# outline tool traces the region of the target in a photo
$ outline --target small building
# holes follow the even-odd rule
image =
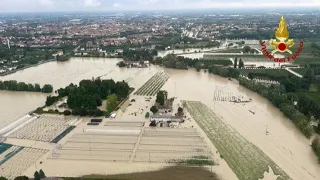
[[[64,54],[62,50],[59,50],[57,53],[58,56],[62,56]]]
[[[93,46],[93,45],[92,41],[88,41],[86,44],[87,49],[88,48],[92,48]]]
[[[167,121],[174,122],[181,122],[183,121],[181,117],[176,116],[164,115],[151,115],[150,117],[150,121],[156,121],[156,123],[161,122],[169,122]]]
[[[170,113],[172,112],[172,108],[173,102],[174,99],[165,99],[164,104],[164,105],[157,104],[157,108],[160,113]]]
[[[151,118],[150,119],[151,125],[153,122],[154,126],[163,127],[178,127],[180,123],[184,122],[184,120],[180,117],[175,116],[161,115],[153,115],[149,117]]]

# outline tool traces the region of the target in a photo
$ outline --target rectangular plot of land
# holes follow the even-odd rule
[[[151,132],[145,132],[144,131],[143,136],[164,136],[169,137],[167,136],[176,137],[199,137],[199,134],[196,132],[175,132],[171,131],[173,132],[168,131],[166,132],[167,131],[161,132],[153,132],[149,131]]]
[[[127,156],[120,155],[116,156],[106,156],[92,155],[84,156],[86,155],[81,155],[63,154],[58,154],[60,155],[56,155],[54,158],[60,159],[75,160],[87,160],[104,161],[129,161],[131,157]]]
[[[171,151],[176,152],[174,151],[189,152],[203,152],[207,151],[206,147],[188,146],[176,146],[158,145],[146,145],[140,144],[138,147],[138,151]]]
[[[196,157],[206,157],[210,160],[211,156],[209,153],[205,152],[201,153],[202,152],[196,153],[170,153],[150,152],[137,152],[135,157],[134,160],[134,161],[139,162],[171,162],[174,160],[181,160],[192,159]]]
[[[23,127],[17,131],[16,131],[9,136],[10,138],[26,139],[40,141],[46,142],[50,142],[62,133],[69,127],[68,122],[70,122],[70,119],[66,119],[61,117],[44,115],[34,120]]]
[[[86,129],[86,133],[90,133],[93,134],[95,133],[101,135],[99,134],[103,134],[113,136],[138,136],[140,134],[141,130],[132,130],[116,129]]]
[[[145,124],[143,123],[123,123],[113,122],[109,122],[111,123],[106,123],[105,126],[110,126],[125,127],[141,127]]]
[[[70,148],[68,149],[88,149],[86,150],[95,149],[125,149],[129,150],[133,149],[135,144],[112,144],[94,143],[68,143],[63,146],[64,149]]]
[[[28,166],[29,167],[48,151],[47,150],[28,148],[24,148],[4,163],[1,166],[0,176],[3,176],[8,178],[9,179],[13,179],[18,176],[20,176],[23,172],[27,170]]]
[[[153,128],[147,127],[149,128],[145,128],[144,132],[185,132],[183,133],[192,132],[197,132],[197,129],[193,128],[173,128],[175,129],[169,128]]]
[[[128,127],[141,127],[143,126],[145,122],[143,121],[126,121],[122,120],[120,121],[107,121],[105,124],[105,126],[113,126]]]
[[[82,155],[89,156],[93,155],[98,156],[127,156],[129,157],[131,155],[132,151],[124,151],[116,150],[118,151],[113,151],[99,150],[101,151],[94,149],[96,150],[87,151],[89,150],[77,150],[65,149],[61,149],[57,151],[59,154],[78,155]]]
[[[72,138],[68,140],[68,142],[81,143],[95,143],[112,144],[131,144],[136,143],[137,139],[115,139],[117,138],[109,139],[82,139]]]
[[[185,139],[178,139],[174,138],[170,139],[169,138],[163,139],[164,138],[147,137],[143,137],[141,141],[140,142],[141,146],[142,144],[147,145],[160,145],[177,146],[195,146],[199,147],[206,146],[203,141],[201,141],[200,137],[199,139],[195,138]]]
[[[89,134],[83,133],[85,134],[76,134],[73,136],[71,137],[74,139],[102,139],[106,140],[109,139],[107,140],[120,139],[137,139],[138,137],[138,135],[134,135],[122,136],[117,136],[101,134]]]

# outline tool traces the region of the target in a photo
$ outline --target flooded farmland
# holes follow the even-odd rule
[[[199,101],[213,110],[222,120],[233,128],[249,141],[258,147],[278,165],[283,170],[293,179],[315,180],[320,179],[320,167],[309,145],[310,141],[301,134],[289,120],[284,117],[281,112],[272,106],[268,101],[257,94],[242,87],[233,81],[203,72],[197,72],[194,70],[184,70],[164,69],[160,67],[154,67],[141,69],[125,68],[121,69],[115,66],[119,59],[80,58],[73,58],[71,61],[59,63],[52,62],[18,72],[4,77],[0,77],[0,80],[13,80],[22,81],[28,83],[51,84],[57,89],[73,83],[77,83],[83,79],[90,79],[93,77],[101,77],[103,79],[113,78],[115,81],[124,80],[137,89],[142,86],[145,82],[160,70],[164,70],[170,77],[164,85],[162,89],[167,90],[170,96],[178,97],[178,100]],[[14,92],[0,91],[0,128],[1,129],[10,123],[22,117],[28,112],[35,109],[40,106],[44,105],[46,94],[25,92]],[[252,99],[252,102],[248,104],[213,101],[215,89],[219,86],[225,88],[225,91],[244,94]],[[255,114],[250,113],[249,110],[255,112]],[[266,136],[266,130],[270,133]]]

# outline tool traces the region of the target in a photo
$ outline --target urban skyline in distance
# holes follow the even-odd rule
[[[208,9],[225,9],[226,7],[235,9],[242,8],[279,8],[283,9],[290,8],[304,8],[309,7],[316,8],[320,8],[320,0],[307,0],[303,1],[299,0],[294,0],[280,3],[276,0],[263,1],[261,0],[230,0],[226,1],[218,0],[200,0],[196,1],[192,0],[66,0],[1,0],[0,13],[21,12],[50,12],[73,11],[99,12],[104,11],[120,11],[151,10],[175,10]]]

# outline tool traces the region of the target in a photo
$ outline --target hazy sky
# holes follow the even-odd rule
[[[276,3],[280,0],[0,0],[0,12],[34,12],[57,11],[92,11],[115,10],[153,10],[190,9],[213,8],[241,7],[289,7],[287,6],[302,7],[308,6],[315,7],[320,7],[320,0],[282,0],[282,3]]]

